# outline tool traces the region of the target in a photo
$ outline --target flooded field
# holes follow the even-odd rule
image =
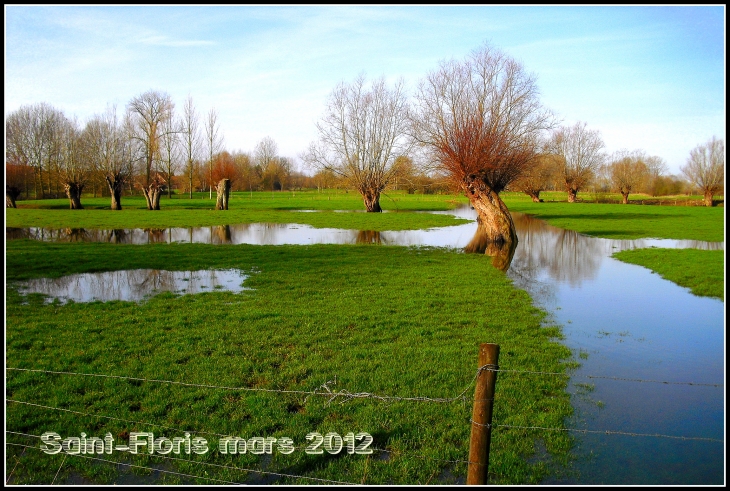
[[[697,296],[644,268],[620,262],[610,256],[620,250],[652,247],[724,250],[724,243],[660,239],[614,240],[588,237],[572,231],[559,229],[525,215],[513,213],[520,243],[499,262],[516,285],[528,291],[537,305],[550,312],[550,321],[562,326],[566,343],[582,366],[572,373],[569,388],[576,413],[568,424],[577,439],[575,473],[544,484],[722,484],[724,479],[724,351],[725,341],[723,301]],[[430,246],[478,250],[480,236],[476,223],[428,230],[385,232],[321,229],[295,224],[256,224],[156,230],[6,229],[6,239],[27,238],[51,241],[96,241],[137,244],[180,242],[219,244],[343,244],[366,243],[406,246]],[[136,272],[122,271],[55,280],[33,291],[75,298],[110,299],[98,285],[107,283],[129,291],[122,300],[137,300],[151,294],[150,290],[131,291],[139,285],[169,285],[168,291],[191,293],[219,288],[241,288],[244,277],[232,272],[156,272],[141,270]],[[467,207],[446,213],[474,219],[476,213]]]

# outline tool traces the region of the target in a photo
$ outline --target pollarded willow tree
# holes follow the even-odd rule
[[[516,245],[517,237],[511,214],[498,194],[535,162],[541,134],[553,125],[553,115],[540,104],[538,90],[533,76],[525,72],[521,64],[487,43],[463,61],[444,61],[421,82],[416,93],[416,103],[411,115],[413,134],[416,141],[431,151],[435,163],[464,191],[477,213],[488,242]]]
[[[398,82],[390,89],[382,77],[367,87],[364,75],[360,75],[352,84],[340,83],[330,95],[325,114],[317,125],[319,141],[311,144],[310,148],[302,157],[305,162],[319,170],[328,170],[343,178],[361,194],[367,212],[382,212],[379,201],[382,192],[398,170],[397,158],[408,153],[411,144],[408,137],[407,99],[402,81]]]
[[[153,164],[160,162],[160,154],[161,138],[165,131],[162,124],[174,110],[174,103],[168,94],[150,90],[132,99],[127,106],[128,117],[131,122],[131,136],[137,143],[141,151],[141,158],[144,168],[144,182],[140,184],[147,201],[147,209],[152,210],[159,210],[159,199],[164,188],[165,180],[160,176],[159,171],[153,170]]]
[[[724,167],[725,163],[724,152],[724,141],[713,136],[706,144],[695,147],[691,152],[687,164],[680,169],[693,185],[697,186],[704,195],[704,199],[706,206],[712,206],[713,202],[712,197],[723,188],[724,180]]]

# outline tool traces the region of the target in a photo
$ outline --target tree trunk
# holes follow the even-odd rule
[[[20,196],[21,192],[20,189],[15,186],[10,186],[6,184],[6,208],[17,208],[16,199]]]
[[[84,185],[77,182],[65,182],[63,185],[65,193],[70,201],[70,209],[84,209],[80,201],[82,192]]]
[[[367,212],[383,212],[379,204],[380,191],[371,188],[365,190],[361,192]]]
[[[705,191],[704,196],[704,201],[706,206],[708,207],[712,207],[713,205],[713,195],[712,191]]]
[[[622,191],[621,195],[622,193],[623,200],[623,204],[628,204],[628,200],[629,194],[628,192],[623,193]]]
[[[147,210],[160,210],[160,199],[161,195],[164,191],[165,186],[164,185],[165,181],[157,174],[147,187],[143,186],[142,188],[147,204]]]
[[[568,203],[572,203],[576,202],[577,196],[577,190],[572,188],[567,188],[568,194]]]
[[[530,196],[533,202],[538,203],[542,202],[539,197],[540,191],[529,191],[525,193],[529,195],[527,196]]]
[[[111,196],[111,210],[122,210],[121,201],[121,197],[123,188],[124,180],[123,176],[119,173],[109,176],[108,174],[105,178],[109,188]]]
[[[217,186],[217,193],[216,210],[228,210],[229,195],[231,187],[231,183],[230,179],[225,178],[220,181]]]
[[[487,241],[503,244],[512,243],[516,244],[518,240],[515,227],[510,212],[497,193],[486,184],[483,179],[475,175],[470,175],[465,177],[462,183],[462,187],[472,206],[477,212],[479,221],[484,227],[484,231],[487,237]]]
[[[494,267],[506,272],[511,264],[517,244],[516,240],[510,243],[499,243],[490,241],[486,227],[479,221],[475,235],[465,247],[463,252],[468,253],[484,254],[493,258],[492,263]]]

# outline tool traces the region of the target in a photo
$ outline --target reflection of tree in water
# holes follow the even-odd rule
[[[55,279],[42,278],[28,281],[20,286],[25,293],[39,293],[52,297],[57,297],[64,302],[70,299],[78,302],[119,300],[128,301],[138,301],[162,291],[170,291],[189,294],[212,290],[221,286],[232,291],[240,291],[242,282],[247,277],[236,270],[226,271],[207,270],[201,271],[174,271],[143,269],[97,273],[78,274]]]
[[[502,271],[507,271],[512,261],[517,243],[514,241],[507,243],[497,243],[490,239],[486,227],[478,221],[477,230],[474,236],[464,248],[464,252],[468,253],[483,254],[492,257],[492,263],[494,267]]]
[[[560,281],[567,281],[574,286],[580,284],[581,280],[594,278],[603,259],[602,245],[600,240],[581,235],[574,231],[560,229],[550,226],[545,222],[525,214],[514,213],[513,217],[519,240],[513,263],[513,269],[523,277],[537,279],[543,272],[548,274],[550,278]]]
[[[381,244],[383,241],[381,234],[382,233],[378,231],[366,230],[361,230],[357,232],[356,241],[357,244]]]
[[[220,226],[211,227],[211,244],[231,244],[231,229],[229,225],[222,225]]]
[[[62,239],[59,236],[59,241],[70,242],[88,242],[88,234],[85,228],[67,228],[63,230],[64,235]]]
[[[20,239],[33,238],[31,234],[31,229],[25,228],[20,228],[6,227],[6,240],[13,240]]]
[[[148,243],[167,243],[166,229],[147,229],[147,228],[143,230],[147,233]]]
[[[107,236],[105,242],[123,244],[127,243],[129,235],[128,231],[124,229],[114,229],[112,230],[105,231]]]

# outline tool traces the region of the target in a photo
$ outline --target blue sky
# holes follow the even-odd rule
[[[168,92],[180,110],[186,97],[191,94],[200,115],[216,108],[227,149],[249,151],[266,135],[276,140],[281,155],[296,158],[317,137],[315,123],[323,113],[326,98],[339,81],[351,81],[362,71],[370,78],[404,79],[410,90],[443,59],[464,57],[487,40],[523,64],[527,71],[535,73],[543,102],[568,126],[582,120],[602,134],[608,152],[639,149],[666,159],[672,173],[678,173],[692,148],[714,135],[725,138],[725,6],[563,7],[471,6],[413,7],[368,6],[154,7],[63,7],[5,6],[5,115],[25,104],[47,102],[82,122],[114,103],[121,114],[130,99],[150,89]]]

